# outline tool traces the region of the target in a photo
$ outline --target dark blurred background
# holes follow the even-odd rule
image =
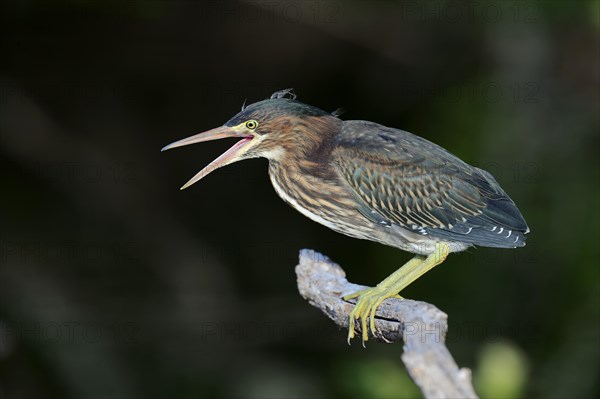
[[[300,248],[314,248],[342,264],[352,282],[374,285],[412,256],[395,249],[338,235],[295,212],[277,197],[268,180],[266,160],[254,160],[225,167],[182,193],[178,188],[232,143],[215,142],[164,153],[158,151],[167,143],[222,124],[238,111],[243,103],[264,99],[276,90],[293,87],[301,101],[332,111],[344,106],[343,119],[365,119],[411,131],[442,145],[466,161],[490,171],[519,206],[531,228],[527,247],[519,250],[472,249],[449,260],[403,292],[406,297],[431,302],[449,314],[448,344],[459,365],[472,368],[479,395],[492,398],[597,398],[600,353],[599,200],[599,2],[310,1],[203,2],[187,1],[43,1],[3,2],[0,6],[0,149],[1,158],[0,309],[0,397],[13,398],[282,398],[393,398],[421,396],[400,363],[401,345],[346,345],[346,334],[298,296],[294,271]]]

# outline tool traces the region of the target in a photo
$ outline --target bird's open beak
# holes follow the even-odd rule
[[[241,155],[246,152],[249,142],[251,142],[254,136],[247,134],[239,133],[230,127],[222,126],[172,143],[164,147],[161,151],[167,150],[196,143],[234,137],[242,139],[200,171],[184,185],[180,189],[182,190],[192,185],[213,171],[219,168],[235,162],[241,159]]]

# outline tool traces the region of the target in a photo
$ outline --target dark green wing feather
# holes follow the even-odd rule
[[[364,216],[377,223],[388,226],[395,225],[436,238],[454,240],[485,246],[515,246],[524,245],[524,235],[529,229],[515,205],[490,174],[467,164],[441,147],[422,138],[407,132],[364,121],[345,121],[341,133],[336,138],[332,160],[342,178],[348,185],[358,202],[358,209]]]

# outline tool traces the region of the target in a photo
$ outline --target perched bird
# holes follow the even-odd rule
[[[163,148],[165,150],[190,144],[224,138],[239,138],[238,142],[194,176],[180,189],[185,189],[216,169],[244,159],[263,157],[269,159],[269,175],[275,190],[282,199],[305,216],[338,232],[352,237],[370,240],[411,252],[417,255],[376,286],[350,295],[344,299],[358,298],[350,317],[348,342],[355,336],[355,321],[360,321],[363,342],[368,340],[369,328],[375,336],[375,311],[385,299],[398,296],[399,292],[432,268],[443,262],[449,253],[462,251],[472,246],[504,248],[523,247],[529,228],[515,204],[488,172],[469,165],[443,148],[416,135],[368,121],[354,120],[343,121],[337,115],[298,101],[290,89],[274,93],[271,98],[248,105],[222,126],[175,142]]]

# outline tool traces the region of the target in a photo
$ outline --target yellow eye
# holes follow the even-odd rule
[[[246,128],[250,130],[254,130],[257,128],[258,124],[259,123],[255,120],[248,120],[245,124]]]

